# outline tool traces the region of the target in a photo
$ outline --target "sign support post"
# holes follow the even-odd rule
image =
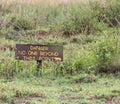
[[[37,60],[37,67],[36,72],[37,70],[36,75],[39,76],[37,77],[42,76],[42,60]]]

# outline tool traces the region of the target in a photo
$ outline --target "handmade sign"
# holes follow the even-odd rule
[[[29,44],[16,44],[16,50],[15,55],[17,59],[22,60],[29,60],[27,61],[34,60],[41,60],[56,61],[63,61],[63,46],[49,45],[43,45]]]

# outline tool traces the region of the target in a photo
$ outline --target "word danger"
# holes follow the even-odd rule
[[[16,44],[16,50],[15,55],[17,59],[22,60],[41,60],[56,61],[63,61],[63,47],[61,46],[56,46],[44,45],[40,45],[26,44]]]

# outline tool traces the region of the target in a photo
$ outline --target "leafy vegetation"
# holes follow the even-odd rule
[[[33,3],[32,0],[28,4],[28,1],[20,2],[20,0],[17,1],[3,0],[0,5],[0,103],[3,104],[5,103],[10,104],[20,104],[23,102],[30,104],[68,104],[78,104],[76,103],[85,104],[120,104],[120,90],[119,86],[120,78],[120,27],[120,4],[119,0],[108,0],[104,3],[96,1],[85,2],[75,1],[70,1],[66,3],[63,1],[52,1],[47,0],[46,3],[42,0]],[[34,61],[21,61],[15,59],[15,45],[18,43],[23,43],[27,44],[29,43],[36,44],[63,45],[64,51],[64,62],[51,62],[43,61],[42,66],[42,77],[36,76],[37,70],[37,63]],[[46,5],[47,2],[50,5]]]

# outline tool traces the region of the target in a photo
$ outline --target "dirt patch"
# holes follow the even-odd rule
[[[33,100],[42,101],[42,98],[38,97],[33,97],[21,98],[17,98],[17,96],[14,100],[14,104],[28,104]]]
[[[120,97],[118,98],[114,97],[116,98],[111,98],[107,99],[105,104],[120,104]]]
[[[105,99],[105,104],[120,104],[120,96],[110,95],[112,96],[99,95],[96,96],[88,98],[88,100],[92,100],[99,99],[97,100]]]
[[[62,100],[79,100],[81,98],[79,97],[64,97],[66,98],[62,98]]]
[[[40,102],[42,102],[42,101],[45,97],[45,95],[37,93],[32,94],[31,96],[27,97],[24,98],[15,96],[14,100],[14,104],[29,104],[31,101],[36,100]]]

